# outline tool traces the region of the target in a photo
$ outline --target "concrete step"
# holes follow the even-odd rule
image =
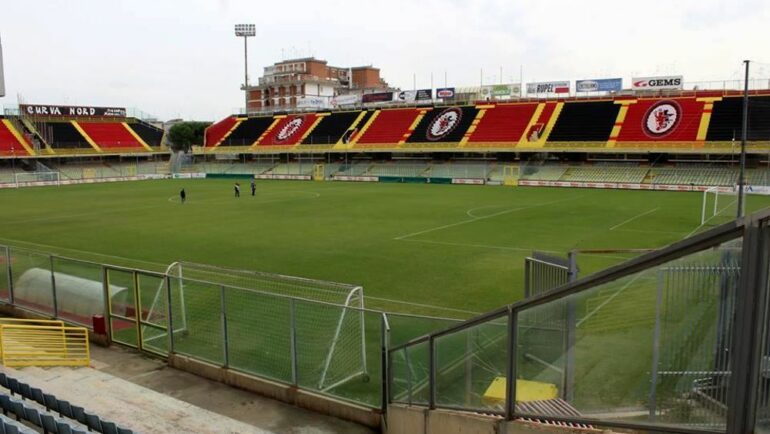
[[[174,433],[185,432],[208,433],[240,433],[271,434],[270,432],[190,404],[111,375],[91,367],[85,368],[75,368],[59,367],[45,368],[33,367],[17,369],[2,367],[3,371],[16,378],[55,396],[85,408],[101,417],[141,433]]]

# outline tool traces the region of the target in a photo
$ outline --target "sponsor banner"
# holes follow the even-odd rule
[[[527,94],[546,94],[553,93],[560,94],[569,93],[570,89],[570,81],[555,81],[551,82],[527,83]]]
[[[171,175],[155,174],[150,174],[146,175],[142,175],[123,177],[88,178],[86,179],[68,179],[57,182],[53,181],[32,181],[16,183],[0,183],[0,189],[9,188],[44,186],[65,185],[88,184],[128,181],[137,181],[155,179],[170,179]]]
[[[681,90],[683,87],[683,76],[680,75],[676,76],[667,76],[645,77],[640,77],[632,78],[632,90],[663,90],[670,89]]]
[[[677,191],[690,192],[694,191],[701,192],[714,187],[704,186],[676,185],[642,184],[622,183],[584,182],[548,181],[526,180],[520,179],[517,184],[520,186],[546,187],[590,188],[605,189],[653,190],[658,191]],[[719,192],[728,192],[733,191],[731,187],[720,187]]]
[[[481,185],[485,184],[485,183],[484,179],[472,178],[453,178],[452,180],[452,184],[462,184],[477,185]]]
[[[337,175],[332,178],[333,180],[338,181],[344,181],[365,182],[378,182],[380,178],[373,176],[355,176]]]
[[[255,179],[268,179],[289,180],[310,180],[312,176],[308,175],[297,175],[269,174],[265,174],[261,175],[255,175]]]
[[[353,94],[347,95],[339,95],[333,98],[330,103],[331,107],[358,105],[361,100],[359,95]]]
[[[489,85],[481,87],[481,95],[483,99],[490,98],[495,98],[516,97],[520,96],[521,92],[521,84],[499,84],[497,85]]]
[[[745,191],[747,194],[751,194],[770,195],[770,186],[758,186],[746,185],[745,187]],[[736,186],[736,189],[730,191],[736,192],[738,191]]]
[[[438,88],[436,91],[436,97],[440,99],[453,99],[455,96],[455,90],[454,86],[449,88]]]
[[[398,93],[398,100],[404,102],[429,101],[433,99],[433,93],[432,89],[421,89],[419,90],[403,91]]]
[[[19,107],[21,112],[27,115],[32,116],[59,117],[126,117],[126,109],[119,107],[101,107],[79,106],[38,105],[22,104]]]
[[[613,92],[622,90],[622,78],[613,78],[611,79],[581,80],[576,81],[576,92]]]
[[[395,100],[394,99],[394,92],[378,92],[376,93],[371,93],[362,95],[362,103],[388,102]]]
[[[297,108],[327,108],[329,105],[329,99],[325,97],[304,97],[297,100]]]
[[[175,173],[171,175],[173,179],[197,179],[206,178],[206,173]]]

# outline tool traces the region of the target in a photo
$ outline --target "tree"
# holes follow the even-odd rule
[[[203,145],[204,141],[204,135],[205,129],[212,123],[208,122],[181,122],[172,126],[169,131],[169,141],[170,139],[172,149],[179,151],[180,150],[188,151],[193,145]]]

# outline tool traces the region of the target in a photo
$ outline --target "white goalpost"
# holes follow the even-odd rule
[[[50,172],[20,172],[14,174],[14,182],[16,187],[34,186],[53,185],[60,185],[60,172],[52,171]]]
[[[738,209],[738,198],[739,194],[736,188],[714,187],[706,189],[703,193],[701,215],[701,225],[711,224],[716,225],[736,218]],[[745,199],[744,201],[744,210],[745,208]]]
[[[291,360],[295,362],[291,369],[300,371],[300,381],[324,392],[357,378],[368,376],[365,341],[364,289],[359,286],[253,271],[242,270],[185,262],[175,262],[166,269],[171,295],[165,291],[166,283],[158,286],[148,313],[148,318],[165,318],[172,311],[169,330],[173,335],[177,350],[180,346],[189,347],[184,341],[197,342],[210,328],[210,318],[227,318],[230,351],[244,357],[258,357],[257,353],[249,356],[245,352],[267,352],[266,357],[272,361],[268,366],[268,375],[284,371],[289,363],[276,358],[274,354],[280,348],[291,348]],[[252,333],[267,346],[262,348],[237,341]],[[160,339],[168,339],[168,332],[153,334],[144,344]]]

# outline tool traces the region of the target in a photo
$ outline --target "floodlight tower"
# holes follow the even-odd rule
[[[236,37],[243,37],[244,43],[244,72],[245,76],[244,83],[244,91],[245,97],[244,114],[248,115],[248,64],[247,43],[248,37],[254,37],[256,33],[255,24],[236,24],[234,28]]]
[[[0,97],[4,97],[5,95],[5,89],[4,78],[3,65],[2,44],[1,39],[0,42]]]

